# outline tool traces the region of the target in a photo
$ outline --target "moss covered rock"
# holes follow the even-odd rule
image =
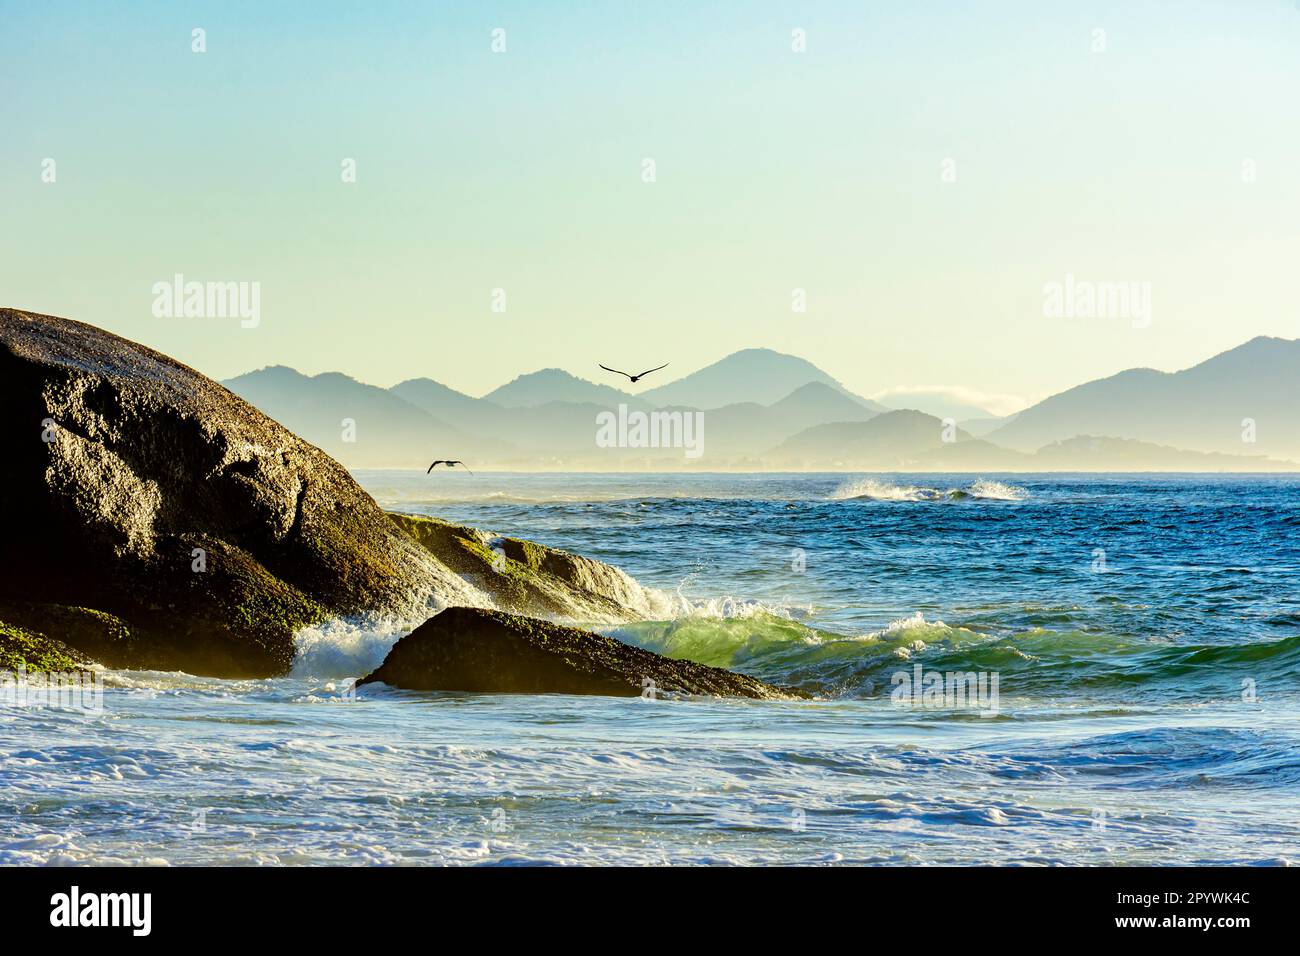
[[[90,608],[54,604],[0,600],[0,619],[31,632],[42,633],[109,667],[125,667],[140,656],[141,650],[128,625],[118,617]]]
[[[34,631],[0,620],[0,672],[18,673],[23,669],[27,674],[80,671],[96,663],[88,657],[58,640],[39,632]]]
[[[379,681],[403,689],[497,693],[552,693],[623,696],[680,694],[775,699],[802,697],[801,692],[779,688],[749,676],[688,661],[671,659],[599,634],[528,617],[474,608],[452,607],[431,618],[394,646],[379,669],[358,682],[358,686]]]
[[[389,515],[394,523],[472,585],[489,596],[496,608],[527,615],[558,618],[596,625],[672,616],[671,602],[667,596],[647,588],[614,566],[522,539],[506,537],[428,517],[394,513]]]

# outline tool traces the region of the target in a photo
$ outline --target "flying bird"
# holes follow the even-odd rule
[[[457,465],[462,465],[472,476],[473,472],[461,460],[435,460],[426,471],[426,475],[432,472],[433,468],[439,465],[445,465],[451,468]]]
[[[632,383],[636,383],[641,378],[651,373],[667,367],[668,362],[663,365],[643,372],[636,375],[632,375],[626,372],[608,367],[601,364],[598,366],[607,371],[613,372],[617,374],[621,374],[629,378]]]

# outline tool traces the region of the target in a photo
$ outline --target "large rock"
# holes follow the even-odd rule
[[[17,601],[103,611],[126,622],[139,650],[134,666],[168,667],[221,676],[269,676],[287,671],[293,656],[293,631],[329,615],[374,611],[410,615],[422,608],[486,602],[486,598],[399,529],[340,465],[207,377],[155,351],[86,324],[3,308],[0,312],[0,407],[4,408],[5,466],[0,482],[0,604]]]
[[[778,688],[748,676],[684,660],[673,660],[598,634],[532,618],[474,608],[449,607],[397,642],[379,669],[358,682],[358,686],[378,681],[402,689],[496,693],[553,693],[622,696],[640,696],[652,685],[655,694],[681,694],[776,699],[802,697],[800,692]]]

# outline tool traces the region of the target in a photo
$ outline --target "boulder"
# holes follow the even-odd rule
[[[122,621],[133,639],[123,665],[174,668],[213,676],[260,677],[284,673],[293,661],[293,631],[329,616],[373,611],[411,616],[450,604],[485,603],[487,598],[405,534],[331,457],[296,436],[215,382],[171,358],[89,325],[56,317],[0,308],[0,407],[4,407],[6,466],[0,479],[0,602],[23,602],[97,611]],[[56,637],[69,641],[85,631],[85,616]]]
[[[775,699],[790,699],[805,696],[797,691],[775,687],[749,676],[688,661],[667,658],[602,635],[533,618],[477,608],[450,607],[430,619],[396,643],[381,666],[356,685],[380,682],[402,689],[491,693],[552,693],[617,696],[637,696],[652,692],[656,696],[677,694]]]

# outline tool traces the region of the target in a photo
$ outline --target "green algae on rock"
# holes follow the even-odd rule
[[[81,671],[93,665],[94,661],[60,641],[39,632],[30,630],[0,620],[0,671],[16,674],[23,670],[28,674]]]
[[[125,667],[138,659],[141,650],[128,625],[118,617],[89,608],[55,604],[0,600],[0,620],[28,631],[41,633],[108,667]]]
[[[490,597],[496,608],[526,615],[552,617],[595,625],[622,623],[631,620],[672,616],[669,598],[644,586],[618,568],[584,557],[521,539],[507,537],[429,517],[390,512],[389,519],[454,571]]]

